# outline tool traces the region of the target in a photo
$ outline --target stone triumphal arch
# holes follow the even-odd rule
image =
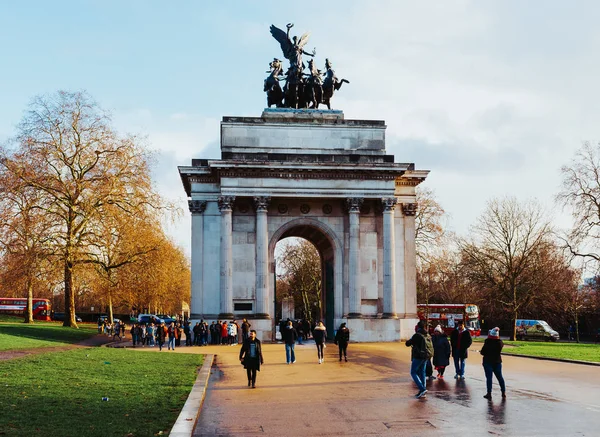
[[[192,318],[208,320],[248,318],[262,340],[272,340],[275,314],[274,298],[275,244],[285,237],[302,237],[313,243],[319,252],[322,261],[324,318],[331,329],[346,321],[356,341],[388,341],[411,337],[416,321],[415,187],[426,178],[428,171],[415,169],[414,164],[394,162],[394,156],[385,154],[385,122],[369,120],[346,120],[341,111],[279,109],[265,109],[261,117],[224,117],[221,123],[221,160],[192,159],[192,166],[178,167],[192,214],[192,285],[191,308]]]

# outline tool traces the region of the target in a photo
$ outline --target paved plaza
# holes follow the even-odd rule
[[[349,345],[349,362],[338,362],[337,347],[331,344],[326,348],[325,364],[318,365],[315,344],[296,346],[297,363],[290,365],[285,364],[285,353],[283,344],[263,344],[265,364],[258,376],[256,389],[248,389],[245,371],[238,361],[239,346],[214,346],[199,348],[178,348],[177,352],[212,353],[216,354],[203,407],[193,436],[426,436],[447,435],[478,436],[487,435],[510,436],[598,436],[600,427],[600,367],[504,356],[504,374],[507,384],[507,401],[501,401],[498,385],[494,386],[494,398],[490,403],[482,397],[485,393],[485,380],[478,350],[482,344],[474,344],[467,362],[466,381],[455,381],[452,367],[448,368],[446,380],[429,382],[427,399],[415,399],[416,388],[409,374],[410,350],[402,343],[362,343]]]

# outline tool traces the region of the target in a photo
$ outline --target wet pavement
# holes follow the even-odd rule
[[[480,345],[475,344],[467,361],[466,380],[455,380],[452,364],[447,370],[446,379],[428,382],[428,396],[423,399],[414,399],[417,390],[409,374],[410,350],[402,343],[377,343],[373,344],[349,344],[349,362],[338,362],[337,348],[332,343],[326,350],[325,364],[318,365],[315,344],[296,346],[297,363],[290,365],[285,364],[285,353],[283,344],[263,344],[264,365],[258,375],[256,389],[248,389],[245,371],[238,361],[239,347],[221,346],[178,348],[177,352],[216,353],[205,401],[193,436],[436,436],[440,435],[557,436],[600,436],[600,367],[509,357],[503,357],[503,371],[507,386],[507,400],[501,400],[498,384],[494,383],[493,398],[490,402],[482,397],[486,393],[481,357],[476,351]]]

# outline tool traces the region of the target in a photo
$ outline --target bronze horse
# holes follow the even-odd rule
[[[338,80],[333,69],[332,70],[332,65],[328,58],[325,63],[326,70],[325,77],[322,87],[323,91],[323,96],[322,103],[326,104],[329,110],[331,107],[330,101],[333,96],[334,92],[340,89],[343,83],[349,83],[349,81],[345,79]]]

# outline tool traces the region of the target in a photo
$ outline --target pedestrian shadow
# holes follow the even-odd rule
[[[502,398],[501,402],[495,404],[492,400],[488,400],[488,404],[487,413],[489,422],[490,422],[496,425],[504,425],[506,422],[506,399]]]

